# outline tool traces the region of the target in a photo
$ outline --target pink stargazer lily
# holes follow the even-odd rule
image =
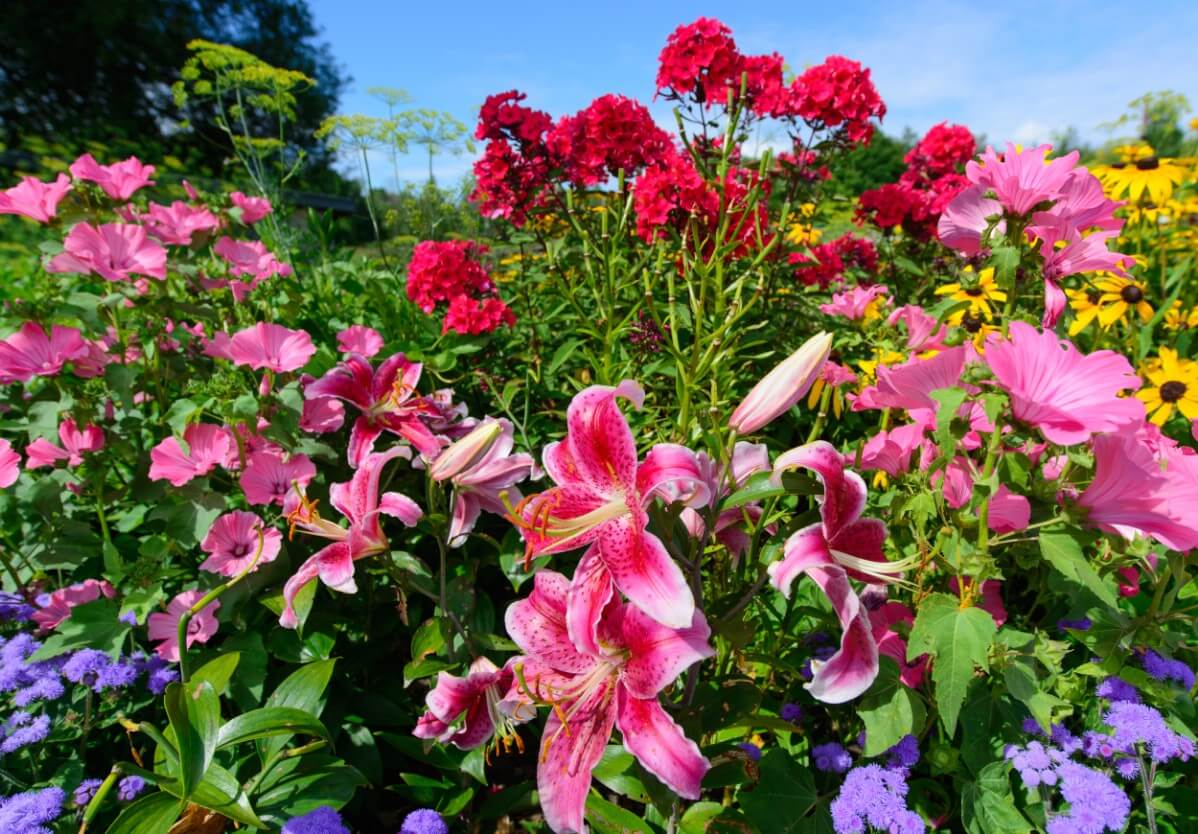
[[[686,494],[688,506],[704,506],[710,498],[694,452],[676,444],[657,444],[639,463],[633,433],[615,401],[623,397],[640,408],[645,392],[634,382],[627,379],[615,387],[592,386],[576,394],[567,410],[567,438],[545,447],[542,464],[556,486],[528,498],[512,513],[526,541],[526,558],[561,553],[592,544],[575,575],[575,589],[583,607],[598,610],[610,594],[609,581],[650,617],[665,625],[681,629],[690,623],[695,608],[691,588],[659,538],[646,530],[648,516],[644,508],[657,496],[671,502],[679,494]]]
[[[510,696],[515,679],[511,660],[501,669],[485,657],[479,657],[472,664],[466,677],[458,677],[440,671],[435,687],[426,696],[426,711],[413,730],[415,737],[453,744],[463,750],[473,749],[495,737],[495,750],[510,751],[513,747],[523,752],[524,744],[514,727],[535,717],[535,709]]]
[[[512,663],[519,681],[515,691],[530,704],[552,706],[542,737],[537,779],[541,806],[550,829],[560,834],[584,831],[584,808],[593,770],[604,751],[614,727],[620,729],[625,749],[669,788],[683,798],[697,799],[709,763],[659,703],[658,695],[692,664],[714,655],[709,645],[710,630],[701,612],[693,611],[686,628],[663,627],[634,606],[614,597],[591,625],[597,636],[596,649],[573,643],[566,625],[566,602],[570,581],[554,571],[537,572],[532,595],[509,606],[505,619],[508,633],[524,653]]]
[[[421,419],[440,415],[438,408],[418,393],[416,387],[422,373],[422,364],[411,362],[400,352],[384,360],[376,370],[367,358],[357,354],[351,354],[322,377],[309,384],[305,389],[306,399],[336,398],[354,405],[363,412],[352,426],[348,451],[349,464],[356,467],[373,449],[375,441],[385,430],[399,435],[408,441],[422,454],[432,457],[441,449],[442,442]]]
[[[103,448],[105,441],[103,430],[96,426],[90,425],[80,429],[72,418],[67,418],[59,425],[58,434],[62,445],[59,446],[43,438],[35,439],[26,449],[26,468],[30,469],[55,465],[61,461],[66,461],[69,468],[82,464],[84,454],[94,452]]]
[[[422,509],[410,498],[395,492],[379,493],[382,469],[387,462],[410,453],[405,447],[397,446],[385,452],[368,456],[354,474],[350,481],[333,484],[330,489],[330,503],[350,522],[347,528],[321,517],[316,510],[316,505],[297,489],[295,501],[289,500],[288,519],[293,531],[297,528],[308,534],[331,540],[331,543],[309,558],[284,585],[285,606],[279,623],[286,628],[297,628],[298,621],[294,608],[295,597],[302,588],[318,578],[331,589],[344,593],[354,593],[357,589],[354,577],[354,561],[387,552],[390,548],[378,515],[385,514],[397,518],[410,528],[424,515]]]
[[[534,464],[533,458],[525,453],[512,453],[514,442],[513,427],[509,420],[487,418],[480,426],[490,422],[498,425],[500,432],[482,456],[450,477],[449,481],[453,486],[453,498],[448,539],[450,547],[459,547],[464,544],[483,510],[499,515],[505,515],[504,495],[509,502],[522,500],[515,485],[528,477]]]
[[[825,662],[812,661],[813,678],[806,686],[814,697],[827,703],[844,703],[864,693],[878,673],[878,651],[867,612],[849,581],[850,575],[871,582],[891,581],[909,566],[903,562],[887,562],[882,547],[887,532],[883,521],[861,517],[867,493],[863,479],[854,472],[845,469],[842,456],[828,442],[818,441],[783,453],[775,463],[775,473],[798,466],[815,472],[825,487],[820,504],[821,521],[795,532],[786,542],[783,559],[770,565],[767,570],[775,587],[788,597],[794,580],[806,572],[827,595],[843,629],[840,649]]]

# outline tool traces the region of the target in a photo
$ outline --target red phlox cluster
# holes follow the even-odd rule
[[[546,134],[552,127],[552,121],[548,114],[519,104],[527,95],[514,90],[489,96],[480,111],[479,123],[475,133],[476,138],[487,141],[483,156],[474,163],[475,189],[470,197],[484,216],[507,219],[518,227],[524,225],[529,210],[535,207],[540,191],[549,182],[550,168],[549,151],[545,141]]]
[[[547,143],[553,158],[560,161],[569,179],[575,184],[589,186],[601,183],[622,171],[630,178],[648,165],[661,160],[674,151],[671,137],[655,124],[647,109],[641,103],[623,96],[609,94],[599,97],[576,115],[563,117],[548,135]]]
[[[846,270],[852,269],[876,276],[878,265],[878,253],[872,242],[867,239],[848,233],[831,241],[811,247],[810,253],[790,253],[789,262],[796,267],[795,272],[797,278],[806,285],[818,285],[822,288],[843,280]]]
[[[514,315],[502,300],[497,297],[495,285],[480,259],[487,251],[486,247],[471,241],[422,241],[415,246],[408,268],[407,297],[426,313],[432,313],[438,304],[444,302],[449,305],[442,330],[475,335],[492,331],[502,324],[515,324]]]

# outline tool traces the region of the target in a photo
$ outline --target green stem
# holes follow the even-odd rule
[[[88,827],[98,814],[100,808],[120,776],[122,771],[120,765],[116,764],[112,768],[84,810],[83,817],[78,834],[85,834]]]

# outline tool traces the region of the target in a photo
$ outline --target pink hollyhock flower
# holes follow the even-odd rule
[[[680,797],[697,800],[709,763],[659,703],[659,694],[690,666],[714,654],[709,645],[710,629],[700,611],[693,610],[685,627],[669,628],[616,597],[599,610],[586,629],[599,635],[599,639],[576,642],[566,625],[566,605],[571,582],[557,572],[541,571],[535,575],[532,595],[509,606],[505,616],[506,630],[524,654],[513,662],[524,684],[512,691],[527,703],[553,705],[542,736],[537,778],[540,801],[548,826],[557,833],[584,831],[584,808],[593,769],[602,756],[614,727],[620,730],[625,748],[649,771]]]
[[[297,487],[302,491],[316,475],[316,467],[306,455],[296,454],[284,459],[283,455],[270,451],[259,451],[249,455],[240,483],[248,503],[252,505],[284,505],[286,497]]]
[[[303,431],[313,433],[327,433],[335,431],[342,427],[345,417],[344,405],[341,401],[330,397],[318,397],[310,399],[305,398],[299,426]]]
[[[1021,150],[1011,143],[1007,143],[1005,153],[999,155],[991,146],[987,148],[978,161],[971,161],[966,164],[966,177],[984,191],[993,191],[1002,207],[1014,215],[1026,215],[1037,205],[1046,201],[1054,201],[1059,198],[1078,161],[1079,152],[1075,151],[1050,161],[1045,158],[1052,149],[1048,144]]]
[[[297,628],[298,622],[294,609],[295,597],[303,587],[319,578],[330,589],[343,593],[354,593],[357,589],[354,577],[354,561],[388,552],[389,544],[383,532],[379,515],[384,514],[397,518],[408,527],[414,526],[424,513],[410,498],[395,492],[379,494],[381,471],[388,461],[408,453],[404,447],[394,447],[383,453],[368,455],[349,481],[333,484],[330,489],[330,504],[350,522],[347,528],[320,517],[311,501],[298,489],[286,504],[290,524],[306,533],[330,540],[331,543],[306,560],[284,586],[284,607],[279,624],[286,628]]]
[[[159,641],[154,651],[165,660],[177,663],[180,659],[180,648],[178,642],[178,629],[180,621],[186,612],[203,598],[205,592],[199,589],[181,592],[168,605],[166,613],[157,612],[150,614],[148,620],[148,636],[151,641]],[[216,613],[221,606],[219,599],[214,599],[189,620],[185,643],[188,649],[196,643],[206,644],[216,633],[219,627]]]
[[[436,684],[425,698],[426,711],[416,724],[412,734],[419,738],[434,739],[442,744],[451,743],[463,750],[474,749],[496,736],[496,751],[501,745],[506,752],[516,746],[523,753],[524,745],[514,726],[534,718],[536,712],[509,695],[515,681],[511,660],[501,669],[485,657],[479,657],[471,665],[467,676],[463,678],[440,672]]]
[[[20,183],[0,193],[0,214],[15,214],[24,216],[41,223],[47,223],[56,217],[58,204],[71,188],[71,180],[66,174],[59,174],[54,183],[45,183],[33,177],[23,177]]]
[[[883,603],[879,608],[869,611],[869,619],[879,655],[889,656],[896,661],[900,670],[900,681],[909,688],[916,688],[921,684],[929,664],[929,656],[923,655],[909,662],[907,658],[907,641],[893,627],[901,624],[909,631],[914,623],[914,615],[910,608],[901,603],[892,601]]]
[[[897,477],[909,471],[911,467],[913,453],[922,449],[927,442],[925,436],[926,426],[919,423],[904,424],[888,431],[880,431],[867,441],[861,450],[860,469],[867,471],[881,471],[892,477]],[[848,453],[845,457],[845,464],[852,462],[856,456]]]
[[[821,332],[810,338],[796,351],[776,366],[759,381],[737,407],[729,419],[729,426],[741,435],[750,434],[765,426],[790,409],[812,387],[829,355],[832,342],[832,334]]]
[[[42,326],[34,322],[25,322],[20,329],[0,342],[0,383],[27,382],[35,376],[56,376],[67,362],[84,358],[89,350],[77,328],[53,325],[49,337]]]
[[[373,328],[362,325],[353,325],[337,333],[339,351],[346,353],[355,353],[371,359],[382,349],[384,343],[383,338],[379,332]]]
[[[175,437],[167,437],[151,450],[151,464],[149,475],[150,480],[166,480],[176,487],[182,486],[197,477],[203,476],[227,459],[232,442],[227,430],[222,427],[208,424],[194,424],[187,427],[183,436],[189,450],[185,452]]]
[[[884,285],[877,284],[869,286],[856,286],[850,289],[834,294],[830,303],[819,304],[819,309],[827,315],[843,317],[851,321],[864,319],[871,305],[880,299],[889,297],[889,289]]]
[[[82,463],[84,454],[94,452],[103,448],[105,441],[104,433],[99,427],[90,425],[80,430],[73,419],[67,418],[59,424],[58,433],[62,445],[61,447],[42,438],[35,439],[26,449],[26,468],[31,469],[46,466],[53,466],[60,461],[66,461],[69,467],[77,467]]]
[[[50,259],[45,268],[47,272],[89,274],[94,273],[111,282],[131,281],[133,275],[142,275],[161,280],[166,278],[166,250],[157,242],[149,240],[146,229],[142,226],[122,223],[111,223],[95,226],[85,223],[79,223],[71,229],[64,241],[64,251]]]
[[[1029,324],[1017,321],[1010,324],[1008,340],[994,333],[986,341],[985,360],[993,372],[999,386],[1009,394],[1014,418],[1040,429],[1045,438],[1060,445],[1072,445],[1084,442],[1095,432],[1108,432],[1144,420],[1144,404],[1132,397],[1118,397],[1122,391],[1139,389],[1141,381],[1124,356],[1105,350],[1082,355],[1073,344],[1049,331],[1039,332]]]
[[[201,549],[210,556],[199,565],[200,569],[229,577],[236,576],[254,565],[254,570],[276,559],[280,551],[282,540],[280,532],[273,527],[267,528],[255,513],[235,510],[218,517],[212,525],[201,544]]]
[[[998,201],[984,196],[986,189],[975,185],[962,190],[948,205],[938,221],[937,236],[943,244],[966,255],[977,255],[981,249],[982,235],[993,218],[1002,216],[1003,208]],[[999,219],[995,229],[1000,234],[1005,231],[1005,222]]]
[[[766,445],[738,441],[733,448],[730,472],[718,466],[706,453],[700,452],[696,456],[709,497],[706,509],[714,509],[734,489],[741,489],[753,475],[771,470]],[[754,502],[736,508],[723,510],[718,515],[712,532],[715,539],[727,549],[735,564],[752,543],[745,528],[748,521],[755,525],[762,515],[762,508]],[[699,510],[688,506],[682,509],[680,519],[693,537],[702,538],[705,534],[707,524]],[[678,501],[684,499],[685,495],[677,494]],[[766,529],[772,533],[772,525]],[[671,496],[676,491],[671,487]]]
[[[869,582],[892,581],[908,564],[888,562],[882,550],[887,528],[881,520],[860,517],[866,502],[866,486],[859,475],[845,469],[842,457],[829,442],[819,441],[783,453],[774,464],[775,474],[797,466],[814,471],[825,489],[820,504],[821,521],[793,533],[785,543],[784,557],[767,568],[773,585],[787,597],[795,580],[805,572],[824,592],[837,615],[843,630],[840,648],[828,661],[812,661],[813,678],[807,685],[813,697],[827,703],[844,703],[860,695],[869,687],[878,673],[878,652],[868,614],[849,581],[850,575]]]
[[[905,409],[922,422],[933,417],[939,404],[930,396],[933,391],[961,386],[961,376],[969,356],[968,348],[961,346],[944,350],[929,359],[912,358],[903,364],[891,367],[879,365],[876,372],[877,382],[865,388],[853,403],[853,410],[896,408]]]
[[[1003,534],[1025,529],[1030,521],[1030,503],[1026,497],[1011,492],[1005,484],[1000,484],[996,492],[991,496],[988,507],[988,525],[991,530],[999,534]]]
[[[470,465],[453,475],[450,480],[453,486],[453,500],[448,538],[450,547],[459,547],[464,544],[483,510],[498,515],[506,515],[505,498],[510,502],[520,502],[523,498],[515,484],[528,478],[535,462],[528,453],[512,453],[514,442],[513,427],[509,420],[486,418],[485,423],[490,422],[500,426],[500,433],[483,455]]]
[[[113,200],[126,201],[137,191],[144,187],[155,184],[151,179],[156,169],[154,165],[144,165],[134,156],[120,162],[105,166],[100,165],[90,154],[83,154],[70,167],[70,172],[75,178],[95,183]]]
[[[676,444],[657,444],[639,463],[633,433],[615,401],[623,397],[640,408],[645,394],[637,383],[627,379],[615,387],[592,386],[576,394],[568,407],[566,439],[546,446],[542,464],[556,486],[529,498],[514,513],[526,542],[526,558],[561,553],[592,544],[575,573],[579,616],[589,617],[581,611],[598,609],[610,594],[610,581],[636,606],[663,625],[681,629],[691,622],[695,603],[689,585],[659,538],[646,530],[648,515],[643,508],[657,496],[672,498],[665,490],[681,480],[690,498],[685,503],[698,507],[710,500],[693,452]]]
[[[1087,511],[1087,523],[1092,527],[1130,539],[1139,534],[1150,536],[1167,547],[1182,552],[1198,546],[1198,529],[1192,520],[1198,508],[1198,500],[1192,500],[1186,508],[1170,501],[1170,479],[1148,446],[1133,432],[1124,431],[1117,434],[1097,435],[1091,441],[1095,462],[1094,478],[1077,500],[1077,504]]]
[[[254,286],[267,278],[277,275],[285,277],[293,273],[290,265],[279,262],[274,254],[269,251],[261,241],[238,241],[226,236],[219,239],[212,251],[230,263],[230,274],[234,276],[251,276],[254,280]]]
[[[49,600],[30,618],[38,625],[40,632],[46,632],[54,629],[69,617],[73,608],[79,605],[95,601],[102,595],[109,600],[115,596],[115,588],[105,580],[89,579],[55,591],[49,595]]]
[[[12,447],[10,442],[5,439],[0,439],[0,488],[6,488],[12,485],[19,478],[20,468],[20,455]]]
[[[228,356],[235,364],[248,366],[256,370],[265,368],[276,373],[283,373],[299,369],[304,366],[317,350],[305,330],[294,330],[272,323],[260,322],[234,334],[228,344]]]
[[[147,213],[141,218],[142,222],[152,235],[164,243],[182,246],[191,246],[194,234],[214,231],[220,227],[220,220],[205,207],[195,207],[181,201],[175,201],[169,207],[159,204],[151,204]]]
[[[268,198],[264,197],[250,197],[239,191],[235,191],[230,194],[231,203],[240,210],[240,221],[247,225],[253,225],[272,212],[273,208]]]
[[[1100,181],[1083,166],[1073,170],[1063,186],[1059,198],[1048,211],[1036,212],[1033,216],[1033,223],[1028,229],[1028,233],[1050,246],[1060,241],[1071,241],[1080,238],[1084,232],[1094,229],[1117,232],[1123,225],[1123,219],[1115,217],[1114,212],[1124,204],[1108,199]]]
[[[437,408],[424,397],[419,396],[416,387],[422,371],[422,364],[410,362],[401,352],[384,360],[376,370],[365,357],[353,353],[319,379],[309,384],[304,391],[306,399],[336,398],[356,406],[362,413],[356,420],[351,430],[348,457],[350,465],[356,467],[373,449],[375,441],[385,431],[400,435],[422,454],[434,457],[443,444],[421,419],[439,415]]]
[[[894,310],[887,318],[887,323],[892,326],[902,323],[907,331],[906,349],[914,353],[943,348],[947,333],[947,328],[939,323],[936,318],[917,305],[908,304]]]

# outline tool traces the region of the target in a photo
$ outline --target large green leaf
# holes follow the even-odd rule
[[[190,681],[186,684],[173,683],[167,687],[165,695],[165,706],[175,738],[180,758],[180,782],[183,799],[189,798],[203,779],[215,753],[220,728],[219,699],[211,684],[206,681]]]
[[[804,819],[816,804],[818,796],[810,770],[801,766],[782,748],[773,748],[766,752],[760,763],[760,783],[750,792],[742,794],[742,809],[750,821],[764,834],[793,834],[801,829]]]
[[[283,680],[267,699],[265,707],[287,707],[297,709],[318,717],[322,706],[324,693],[332,674],[336,662],[333,658],[305,664]],[[288,736],[278,735],[263,739],[258,742],[259,755],[264,760],[285,748]]]
[[[635,814],[604,799],[592,792],[586,799],[586,819],[598,834],[653,834],[653,829],[642,819]]]
[[[908,647],[908,659],[913,660],[926,653],[934,658],[932,674],[942,721],[950,736],[955,732],[957,721],[969,683],[973,679],[975,666],[985,672],[988,668],[988,652],[997,630],[994,620],[988,612],[976,607],[962,608],[957,598],[946,594],[932,594],[921,603],[910,636]]]
[[[253,740],[276,736],[289,736],[293,734],[301,734],[313,736],[331,741],[331,737],[324,725],[307,711],[290,707],[263,707],[239,715],[220,727],[217,744],[217,750],[223,748]]]
[[[139,798],[123,810],[114,822],[107,830],[107,834],[166,834],[177,819],[183,807],[183,802],[165,792],[156,792]]]
[[[1116,596],[1111,587],[1106,584],[1090,564],[1084,553],[1082,541],[1078,539],[1081,534],[1062,528],[1051,527],[1041,531],[1039,537],[1040,551],[1045,560],[1069,581],[1081,586],[1112,608],[1117,606]]]
[[[219,656],[205,664],[193,673],[191,681],[208,681],[218,695],[224,694],[234,673],[238,666],[241,655],[237,652],[230,652]]]
[[[258,817],[235,777],[227,770],[214,763],[208,767],[204,778],[190,797],[190,801],[243,824],[260,828],[267,827]],[[121,766],[125,773],[139,776],[175,797],[182,799],[182,787],[178,779],[163,773],[150,771],[125,763]]]
[[[1034,829],[1018,809],[1010,792],[1007,762],[994,762],[982,769],[976,782],[964,785],[961,795],[962,803],[962,821],[968,834],[1029,834]]]
[[[879,674],[873,685],[865,694],[857,711],[865,724],[866,736],[865,757],[873,757],[879,755],[895,745],[907,734],[917,735],[921,733],[926,716],[926,711],[921,698],[901,682],[899,667],[892,658],[882,656]]]

